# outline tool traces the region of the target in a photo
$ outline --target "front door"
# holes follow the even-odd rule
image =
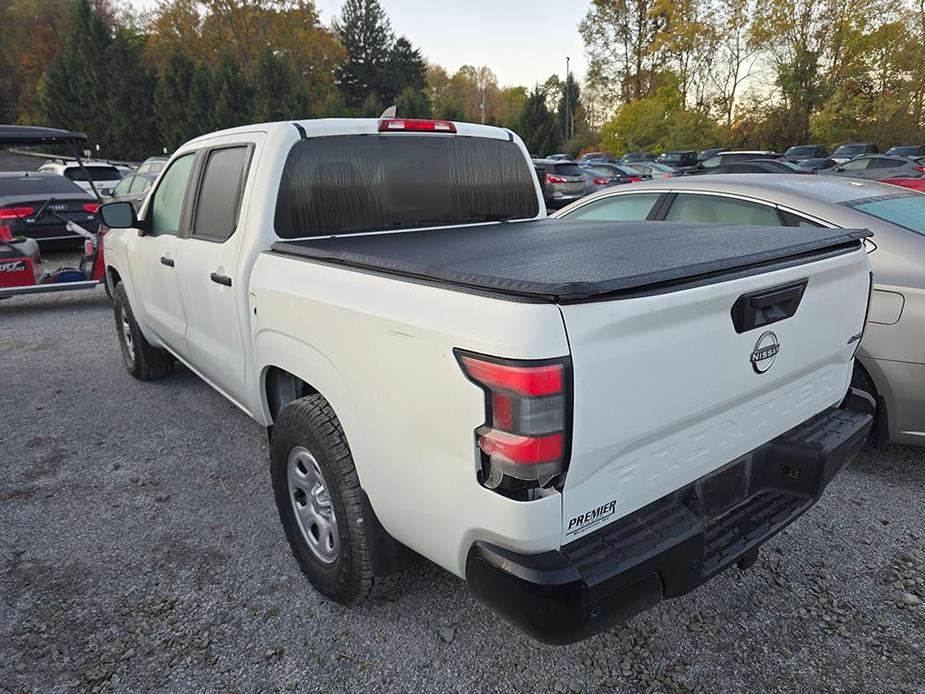
[[[145,213],[148,223],[145,236],[137,239],[136,250],[131,256],[132,273],[137,285],[135,301],[145,323],[164,344],[182,356],[187,352],[186,333],[187,320],[177,278],[177,254],[182,215],[194,157],[193,153],[176,158],[162,178]]]

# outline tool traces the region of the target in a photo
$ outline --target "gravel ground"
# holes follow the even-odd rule
[[[820,504],[766,546],[757,564],[748,571],[729,570],[692,594],[666,603],[607,633],[568,647],[547,647],[525,637],[474,601],[460,580],[427,563],[407,574],[399,594],[349,610],[322,600],[299,574],[279,528],[268,479],[266,433],[185,369],[153,385],[134,382],[121,366],[109,305],[102,290],[0,301],[0,351],[3,369],[0,415],[0,690],[254,690],[466,692],[494,691],[925,692],[925,543],[925,451],[901,446],[867,453],[835,481]]]

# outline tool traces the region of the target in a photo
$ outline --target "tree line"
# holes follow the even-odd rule
[[[85,131],[106,158],[134,160],[173,148],[199,134],[244,123],[308,117],[376,116],[393,104],[407,117],[436,117],[500,125],[517,131],[535,155],[603,148],[609,151],[692,149],[717,146],[777,149],[810,142],[833,146],[846,141],[871,141],[880,144],[925,143],[925,0],[593,0],[579,28],[590,63],[583,81],[555,76],[531,86],[501,86],[489,66],[465,65],[453,73],[427,61],[408,37],[396,35],[378,0],[345,0],[334,22],[324,25],[312,0],[163,0],[151,15],[140,17],[116,0],[11,0],[0,5],[4,50],[0,52],[0,122],[47,125]]]
[[[133,160],[174,148],[199,134],[247,123],[309,117],[348,116],[378,116],[387,106],[396,105],[400,114],[409,117],[436,117],[501,125],[519,131],[533,151],[543,154],[559,149],[573,134],[590,141],[576,80],[568,80],[571,127],[566,135],[564,104],[566,86],[557,76],[532,87],[501,87],[489,67],[464,66],[453,74],[426,61],[408,37],[396,35],[378,0],[347,0],[330,26],[323,25],[312,0],[166,0],[144,20],[108,0],[14,0],[0,11],[0,26],[4,26],[4,49],[0,54],[0,122],[48,125],[86,132],[103,157]]]
[[[847,141],[868,141],[884,145],[925,143],[925,0],[594,0],[579,28],[590,59],[585,96],[613,114],[602,122],[602,145],[613,150],[698,148],[716,146],[780,149],[794,144],[819,143],[831,147]]]

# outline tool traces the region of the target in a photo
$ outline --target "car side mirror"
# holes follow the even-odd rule
[[[138,221],[136,211],[132,203],[128,201],[115,201],[104,204],[99,208],[99,212],[102,222],[108,227],[114,229],[138,228]]]

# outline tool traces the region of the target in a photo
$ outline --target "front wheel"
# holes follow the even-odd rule
[[[135,318],[125,290],[124,284],[119,282],[113,292],[113,307],[116,329],[124,364],[131,375],[141,381],[155,380],[169,375],[173,370],[175,361],[172,355],[166,350],[152,346],[142,334]]]
[[[271,444],[271,476],[278,513],[291,550],[302,571],[317,590],[334,601],[347,605],[361,602],[391,580],[374,576],[370,558],[370,542],[362,518],[362,492],[344,432],[330,405],[321,395],[315,394],[291,402],[282,409],[274,425]]]

